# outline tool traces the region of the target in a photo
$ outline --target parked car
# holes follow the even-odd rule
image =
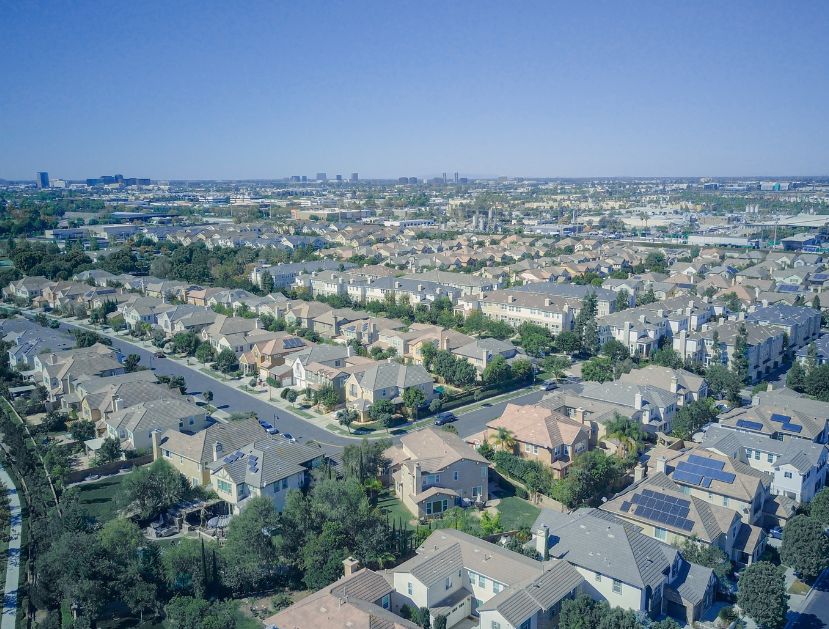
[[[782,540],[783,534],[783,529],[779,526],[777,526],[771,529],[770,528],[769,534],[773,539],[777,539]]]
[[[448,412],[442,412],[436,415],[436,418],[434,423],[436,426],[440,426],[456,421],[457,417],[451,412],[447,411]]]
[[[556,389],[558,385],[555,381],[549,380],[542,383],[539,387],[540,390],[545,391],[550,391]]]
[[[295,444],[296,440],[296,439],[292,434],[288,433],[283,433],[283,437],[287,440]]]
[[[89,474],[91,475],[87,475],[84,479],[86,481],[95,481],[101,479],[100,475],[96,474]]]
[[[163,351],[159,351],[154,353],[154,357],[157,358],[165,358],[166,356],[164,352]]]

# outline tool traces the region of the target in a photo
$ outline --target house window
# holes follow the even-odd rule
[[[784,477],[788,479],[791,479],[793,476],[792,472],[784,472]]]
[[[412,596],[413,594],[413,584],[410,582],[408,582],[407,587],[407,592],[409,596]]]
[[[667,530],[659,527],[654,527],[654,534],[655,538],[662,541],[666,541],[667,537]]]
[[[759,460],[760,458],[760,452],[759,450],[755,450],[754,452],[754,456],[755,460]]]
[[[390,596],[391,595],[387,594],[381,598],[381,605],[383,609],[389,609],[390,607]]]
[[[490,629],[501,629],[501,625],[500,622],[495,621],[491,621]]]
[[[223,480],[218,480],[217,485],[219,490],[224,493],[232,493],[231,484]]]
[[[602,581],[602,576],[601,574],[597,572],[595,578],[594,576],[594,581],[596,581],[596,583],[601,583]]]
[[[459,479],[459,473],[458,471],[454,471],[453,474],[453,479],[454,481],[458,481]]]
[[[452,578],[450,577],[446,577],[445,582],[445,590],[449,590],[452,586]]]
[[[282,482],[282,487],[283,489],[287,489],[288,487],[288,479],[286,478],[287,479],[282,479],[281,484]]]
[[[493,592],[497,594],[498,593],[503,589],[503,585],[497,581],[493,581]]]
[[[528,619],[522,623],[521,624],[519,628],[520,629],[531,629],[531,619]]]
[[[767,456],[767,462],[769,463],[773,463],[774,459],[774,455],[772,453],[768,453]]]
[[[485,576],[483,575],[478,575],[478,583],[479,587],[484,588],[486,587],[487,581]]]
[[[621,594],[622,590],[622,585],[621,581],[614,579],[613,582],[612,589],[614,593]]]
[[[472,494],[473,498],[476,498],[482,496],[482,486],[474,486],[472,490]]]

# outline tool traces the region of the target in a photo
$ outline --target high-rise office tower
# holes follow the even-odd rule
[[[342,175],[338,174],[337,174],[335,178],[337,182],[342,182],[343,178]]]
[[[316,179],[319,181],[327,181],[327,174],[324,172],[318,172],[316,175]]]
[[[457,184],[459,181],[459,173],[456,171],[454,174],[454,182]]]
[[[50,188],[50,184],[48,172],[38,172],[36,178],[36,182],[37,188],[42,189]]]
[[[447,182],[447,176],[446,172],[443,172],[442,175],[443,183],[446,184]]]
[[[352,173],[351,172],[350,181],[353,182],[358,182],[359,178],[358,173],[356,172]]]

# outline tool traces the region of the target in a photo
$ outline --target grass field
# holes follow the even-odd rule
[[[508,531],[531,527],[540,512],[539,508],[525,500],[513,496],[502,499],[498,506],[501,525],[504,530]]]
[[[378,501],[378,507],[388,513],[390,521],[397,522],[401,521],[405,523],[408,528],[414,529],[416,527],[410,522],[414,519],[411,513],[406,509],[398,498],[389,491],[385,491],[380,494]]]
[[[115,497],[128,474],[120,474],[106,478],[78,486],[80,503],[90,516],[94,517],[99,522],[105,522],[115,517],[118,509]]]

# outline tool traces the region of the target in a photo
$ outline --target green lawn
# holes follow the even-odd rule
[[[382,510],[388,513],[390,522],[404,522],[408,528],[414,529],[415,527],[411,522],[414,518],[397,497],[389,491],[385,491],[380,494],[378,501],[378,507]]]
[[[119,474],[91,483],[87,483],[79,486],[79,500],[82,507],[99,522],[105,522],[114,518],[117,513],[117,505],[115,499],[121,485],[129,474]]]
[[[507,531],[515,530],[523,528],[530,528],[541,511],[538,507],[525,500],[514,496],[502,499],[498,506],[498,510],[502,528]]]

